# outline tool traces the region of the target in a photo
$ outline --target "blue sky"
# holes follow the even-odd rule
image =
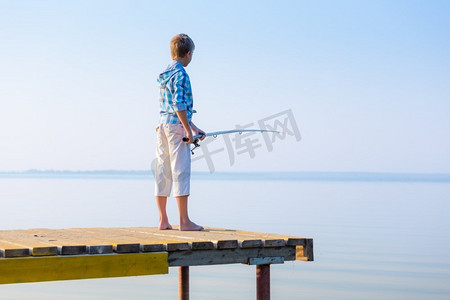
[[[251,136],[259,144],[253,155],[235,145],[233,166],[227,150],[212,156],[217,171],[366,171],[399,172],[450,172],[450,32],[450,1],[170,1],[79,1],[0,1],[0,91],[1,95],[0,124],[0,170],[53,169],[89,170],[96,169],[149,169],[154,155],[155,127],[158,121],[158,95],[156,77],[170,61],[169,39],[179,32],[189,33],[196,45],[193,61],[187,68],[193,87],[196,114],[193,122],[206,131],[231,129],[238,125],[258,125],[258,121],[287,110],[292,112],[302,137],[300,143],[292,135],[275,141],[270,152],[259,135]],[[209,170],[206,161],[200,160],[193,164],[193,170]],[[222,139],[218,139],[210,148],[226,148]]]

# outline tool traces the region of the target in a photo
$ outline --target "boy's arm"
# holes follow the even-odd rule
[[[206,135],[207,134],[192,123],[193,122],[189,123],[187,116],[186,110],[187,108],[185,96],[186,94],[186,88],[190,89],[189,78],[183,73],[177,73],[175,80],[174,91],[173,103],[172,104],[178,117],[182,124],[186,132],[186,136],[190,140],[186,143],[190,143],[194,142],[193,135],[193,130],[196,135],[202,135],[205,136],[199,139],[203,140]],[[186,81],[188,86],[186,87]]]
[[[192,130],[188,120],[186,110],[178,110],[180,111],[176,111],[176,113],[184,128],[186,132],[186,137],[189,138],[189,142],[188,140],[187,143],[191,143],[194,142]]]

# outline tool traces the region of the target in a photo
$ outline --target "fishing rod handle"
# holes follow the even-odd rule
[[[197,136],[193,136],[194,141],[199,139],[203,137],[203,135],[195,135]],[[182,139],[184,142],[188,142],[190,140],[186,137],[182,137],[184,138]]]

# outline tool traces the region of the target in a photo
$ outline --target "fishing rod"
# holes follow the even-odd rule
[[[191,149],[191,153],[194,154],[193,150],[199,147],[200,147],[199,140],[204,137],[208,137],[211,136],[215,138],[219,135],[235,133],[241,134],[244,132],[259,132],[263,133],[265,132],[280,133],[280,132],[273,130],[252,129],[237,129],[233,130],[229,130],[212,132],[207,133],[204,135],[197,135],[193,136],[194,141],[191,143],[195,146]],[[190,140],[186,137],[183,137],[182,141],[187,142]]]

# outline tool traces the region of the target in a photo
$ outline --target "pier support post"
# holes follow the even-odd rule
[[[261,265],[257,265],[256,268],[257,290],[257,300],[270,300],[270,264],[263,264]]]
[[[189,300],[189,266],[181,266],[183,267],[179,267],[179,271],[178,282],[179,283],[178,290],[179,300]]]

